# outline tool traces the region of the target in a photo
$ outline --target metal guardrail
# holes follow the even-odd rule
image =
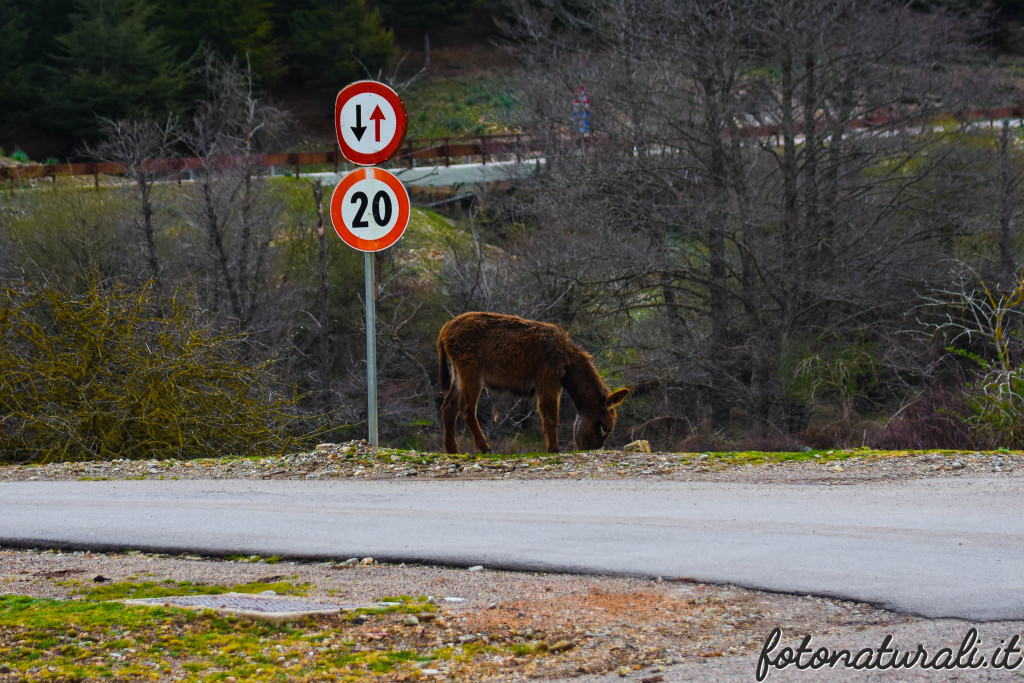
[[[420,160],[441,159],[446,167],[452,164],[453,159],[478,159],[484,164],[501,158],[514,157],[518,160],[538,147],[531,138],[517,134],[470,136],[407,140],[392,159],[390,164],[401,166],[415,166]],[[0,166],[0,182],[50,178],[54,181],[57,176],[92,176],[97,187],[100,175],[123,175],[126,169],[125,162],[94,161],[90,162],[59,164],[26,164],[14,166]],[[282,168],[301,176],[303,168],[330,166],[337,172],[347,162],[339,151],[263,154],[250,158],[250,162],[266,168]],[[178,175],[179,180],[186,174],[201,167],[203,162],[196,158],[176,157],[145,162],[147,169],[169,176]],[[225,158],[219,163],[230,164],[239,162],[238,158]]]
[[[941,121],[945,116],[962,123],[984,121],[993,121],[1005,119],[1024,119],[1024,106],[989,109],[978,109],[954,112],[947,112],[931,117],[931,121]],[[915,122],[913,116],[889,116],[881,112],[847,122],[844,128],[852,130],[868,130],[881,127],[894,121],[898,121],[905,127],[922,124],[928,123],[923,118]],[[778,124],[740,127],[739,134],[745,138],[767,138],[781,134],[782,126]],[[804,132],[803,121],[793,123],[793,132],[798,135]],[[824,126],[818,126],[815,130],[823,130]]]
[[[492,135],[415,139],[406,140],[391,161],[392,165],[412,167],[422,160],[443,160],[445,166],[449,166],[453,159],[464,158],[470,159],[478,158],[484,165],[490,161],[511,156],[520,161],[526,155],[539,150],[538,144],[532,137],[519,134]],[[64,164],[32,164],[0,167],[0,182],[48,178],[55,180],[57,176],[93,176],[97,188],[100,174],[124,175],[125,163],[109,162],[84,162]],[[265,167],[284,168],[298,176],[304,167],[332,166],[336,173],[340,166],[348,164],[339,151],[258,155],[249,161]],[[1024,106],[991,109],[979,109],[962,112],[951,112],[947,115],[961,121],[993,121],[1003,119],[1024,119]],[[199,168],[202,163],[199,159],[178,157],[147,162],[153,169],[169,176],[178,175],[179,181],[185,173]],[[744,137],[771,137],[782,132],[778,124],[741,127],[740,134]],[[882,114],[849,122],[847,129],[867,129],[881,127],[893,119]],[[798,121],[793,132],[802,133],[802,125]],[[237,163],[237,159],[223,159],[224,164]]]

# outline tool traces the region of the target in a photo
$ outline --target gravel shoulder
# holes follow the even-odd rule
[[[191,460],[125,460],[54,463],[38,466],[0,466],[0,481],[108,479],[330,479],[334,478],[385,479],[412,477],[443,479],[562,479],[567,478],[628,479],[660,478],[725,482],[823,484],[885,483],[923,477],[942,477],[984,473],[1024,474],[1024,453],[1003,451],[991,452],[938,451],[907,453],[861,450],[842,450],[811,454],[802,459],[772,459],[771,454],[661,453],[599,451],[502,457],[467,454],[451,455],[371,447],[363,440],[340,444],[320,444],[314,451],[259,459],[222,457]]]
[[[390,626],[393,641],[424,651],[481,639],[507,649],[486,657],[434,662],[407,680],[513,681],[518,680],[635,681],[754,680],[760,651],[775,626],[783,630],[775,655],[784,647],[796,648],[808,634],[813,648],[849,649],[878,648],[889,634],[900,651],[922,646],[932,654],[947,646],[954,656],[973,627],[979,630],[977,653],[990,659],[994,648],[1024,634],[1024,622],[976,624],[955,620],[927,620],[880,610],[870,605],[815,597],[765,593],[731,586],[612,577],[524,573],[403,565],[324,563],[269,562],[262,558],[227,559],[133,553],[94,553],[0,548],[0,593],[65,599],[93,581],[179,581],[224,585],[282,579],[308,585],[307,596],[365,604],[395,595],[427,595],[438,607],[440,617],[413,636],[397,624]],[[421,477],[507,479],[560,478],[663,478],[708,481],[881,485],[921,477],[949,477],[992,472],[1024,482],[1024,453],[921,453],[894,457],[859,451],[824,454],[822,458],[745,466],[708,454],[686,454],[605,452],[499,459],[465,456],[455,457],[371,449],[363,442],[323,445],[311,452],[261,460],[215,459],[181,462],[154,461],[54,464],[37,467],[0,467],[0,481],[150,478],[155,479],[291,478],[296,479]],[[1018,672],[989,668],[967,671],[954,666],[934,671],[918,666],[898,672],[858,671],[842,668],[799,671],[792,665],[769,671],[769,680],[1019,680]],[[532,644],[529,657],[515,654],[523,644]]]

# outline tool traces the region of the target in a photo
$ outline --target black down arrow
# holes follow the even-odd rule
[[[366,126],[362,126],[361,115],[361,105],[357,104],[356,107],[356,125],[351,127],[351,129],[355,135],[357,141],[361,141],[362,136],[366,130]]]

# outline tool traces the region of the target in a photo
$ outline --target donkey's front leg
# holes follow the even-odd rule
[[[554,391],[542,391],[538,386],[538,408],[546,441],[547,451],[553,453],[559,452],[558,427],[559,410],[561,387]]]

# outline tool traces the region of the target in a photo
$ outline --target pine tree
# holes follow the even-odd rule
[[[378,12],[367,10],[364,0],[334,0],[329,2],[315,1],[292,3],[290,45],[290,61],[296,72],[306,83],[330,91],[338,90],[350,81],[373,76],[375,71],[385,66],[395,55],[393,32],[384,29]]]
[[[179,60],[196,58],[208,49],[228,60],[235,59],[241,64],[249,64],[263,82],[269,82],[282,73],[280,47],[275,35],[275,27],[271,12],[274,6],[267,0],[148,0],[155,7],[155,18],[166,33],[169,43],[175,46]]]
[[[54,0],[43,3],[33,0],[4,0],[0,5],[0,92],[2,99],[0,110],[0,145],[9,150],[19,144],[19,133],[39,120],[39,109],[47,84],[45,61],[55,50],[54,35],[68,31],[68,16],[73,0]]]
[[[424,65],[430,66],[430,32],[441,26],[463,24],[471,15],[473,11],[482,4],[482,0],[418,0],[412,3],[405,0],[378,0],[381,11],[388,25],[409,27],[421,30],[424,35]]]
[[[28,110],[31,104],[32,82],[30,71],[30,65],[23,61],[22,56],[28,41],[29,32],[24,14],[14,5],[0,4],[0,93],[4,93],[3,105],[0,109],[0,129],[5,129],[26,119]]]
[[[94,140],[98,133],[99,117],[110,119],[132,118],[149,111],[159,117],[176,106],[189,81],[187,72],[168,46],[161,31],[153,26],[151,9],[140,0],[78,0],[76,12],[71,16],[71,30],[55,38],[60,51],[52,71],[52,84],[47,96],[47,114],[53,126],[79,139]]]

